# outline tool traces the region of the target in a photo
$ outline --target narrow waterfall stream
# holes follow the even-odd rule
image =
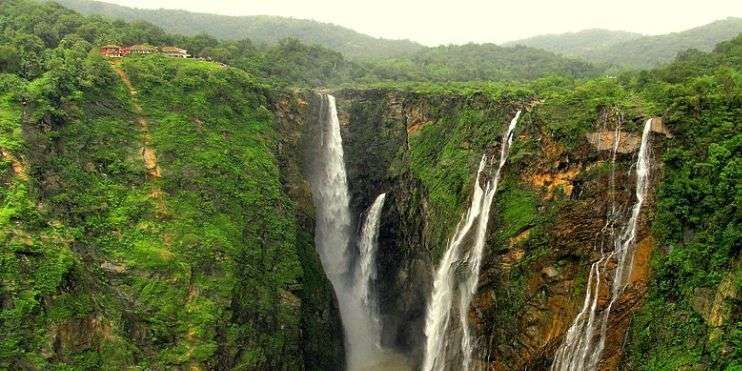
[[[433,292],[427,308],[425,328],[426,344],[423,366],[423,370],[463,369],[467,370],[471,368],[472,357],[475,346],[470,331],[467,317],[470,304],[477,287],[492,202],[497,191],[502,169],[506,161],[513,138],[513,133],[521,113],[519,110],[510,123],[502,138],[499,163],[493,178],[484,180],[482,176],[487,164],[487,156],[483,154],[478,168],[470,206],[457,226],[453,237],[450,241],[434,275]],[[449,327],[454,310],[458,311],[459,325],[461,334],[457,336]],[[461,360],[461,366],[453,365],[458,356]],[[464,251],[464,243],[472,242],[468,250]],[[472,240],[471,235],[472,229],[474,234]]]
[[[648,191],[650,170],[651,166],[649,148],[649,141],[652,119],[648,119],[644,125],[636,166],[636,185],[635,194],[636,200],[631,210],[630,216],[621,233],[615,236],[611,233],[613,249],[607,256],[601,248],[601,259],[592,264],[587,285],[586,296],[581,310],[569,328],[563,342],[557,351],[550,369],[559,371],[578,370],[597,370],[605,343],[608,319],[612,308],[625,289],[633,264],[633,254],[636,242],[640,212]],[[615,267],[611,273],[610,286],[610,301],[600,317],[597,316],[597,305],[600,288],[601,270],[606,271],[607,264],[615,260]],[[619,139],[619,129],[614,136],[613,157],[614,162]],[[596,326],[601,330],[595,335]],[[613,223],[611,214],[608,223]],[[614,207],[612,213],[616,212]]]
[[[371,332],[367,335],[375,341],[379,348],[381,345],[380,324],[376,307],[376,303],[371,294],[370,287],[372,282],[376,277],[376,252],[378,248],[378,236],[380,224],[380,219],[385,199],[386,194],[382,193],[377,197],[367,213],[363,225],[359,242],[359,253],[358,266],[356,272],[355,293],[360,298],[362,306],[370,320],[371,324]]]

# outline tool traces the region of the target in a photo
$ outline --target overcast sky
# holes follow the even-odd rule
[[[463,0],[447,1],[425,0],[190,0],[103,0],[112,3],[141,8],[168,8],[236,16],[265,14],[309,19],[341,25],[372,36],[396,39],[409,39],[429,45],[474,42],[491,42],[500,43],[546,33],[572,32],[590,28],[600,28],[631,31],[646,34],[658,34],[680,31],[731,16],[742,17],[742,0],[514,0]]]

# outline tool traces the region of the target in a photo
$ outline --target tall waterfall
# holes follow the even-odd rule
[[[608,320],[612,307],[626,288],[633,264],[633,254],[636,243],[639,216],[649,187],[650,162],[649,143],[652,118],[645,122],[636,165],[636,187],[635,194],[636,200],[631,210],[630,216],[621,233],[617,235],[612,234],[615,210],[612,206],[612,215],[609,216],[606,228],[610,227],[613,249],[608,255],[601,247],[601,258],[591,265],[585,299],[581,310],[569,328],[563,342],[555,355],[551,370],[596,370],[605,344]],[[611,297],[609,304],[600,317],[597,316],[597,305],[601,281],[601,265],[604,271],[610,261],[616,261],[609,284]],[[614,136],[613,157],[614,164],[620,133],[618,127]],[[596,327],[600,330],[596,336],[595,332]],[[613,174],[610,182],[613,184]]]
[[[321,147],[317,153],[315,170],[310,180],[314,204],[316,208],[315,242],[325,271],[335,290],[345,333],[346,357],[348,369],[353,370],[369,369],[367,365],[378,361],[379,355],[377,341],[368,336],[377,328],[367,314],[361,298],[355,291],[355,281],[351,275],[351,264],[353,255],[350,250],[352,233],[347,180],[343,156],[342,141],[334,96],[323,94],[320,120],[322,124]]]
[[[356,288],[355,292],[361,301],[363,307],[371,321],[371,331],[368,335],[380,346],[380,327],[378,315],[375,306],[376,304],[370,294],[370,284],[376,277],[375,263],[376,261],[376,252],[378,248],[378,237],[381,213],[383,208],[386,194],[382,193],[377,197],[367,213],[365,219],[361,232],[359,243],[359,253],[358,266],[356,272]]]
[[[513,133],[521,113],[519,110],[510,123],[502,138],[499,163],[494,177],[485,180],[482,176],[487,163],[486,155],[482,156],[477,172],[471,203],[469,208],[458,224],[453,237],[448,244],[439,266],[434,275],[433,293],[427,309],[425,326],[426,344],[423,370],[442,370],[447,368],[468,370],[470,368],[474,346],[468,323],[468,312],[471,301],[476,291],[485,242],[491,207],[499,182],[502,169],[506,161],[513,138]],[[457,310],[461,334],[453,337],[453,331],[449,330],[453,310]],[[462,363],[461,367],[450,364],[456,359],[457,352]],[[464,244],[471,242],[470,248],[464,252]],[[459,347],[455,347],[457,339]]]

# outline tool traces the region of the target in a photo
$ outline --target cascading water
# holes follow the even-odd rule
[[[607,255],[601,250],[601,259],[592,264],[589,276],[586,295],[582,309],[569,328],[562,344],[555,355],[551,370],[596,370],[605,344],[608,320],[612,307],[623,292],[627,285],[627,281],[633,265],[633,254],[637,236],[639,215],[649,187],[650,162],[649,143],[652,118],[645,122],[636,165],[636,187],[635,194],[636,200],[631,210],[630,217],[619,236],[614,236],[612,232],[613,217],[616,212],[613,206],[609,220],[614,249]],[[611,298],[609,304],[600,317],[596,319],[597,302],[600,289],[601,264],[605,270],[607,263],[615,259],[615,265],[610,282],[610,288]],[[614,164],[618,144],[620,131],[617,129],[614,136],[613,157]],[[601,327],[596,344],[595,326]]]
[[[371,295],[370,287],[371,283],[376,277],[375,263],[376,259],[376,251],[378,247],[378,237],[381,213],[384,203],[386,194],[382,193],[377,197],[367,213],[361,232],[359,243],[359,251],[358,268],[356,272],[356,294],[360,299],[363,307],[371,321],[372,326],[371,330],[372,332],[367,335],[376,341],[376,345],[380,347],[380,327],[378,315],[375,307],[375,303]]]
[[[471,366],[474,346],[468,324],[468,310],[477,287],[480,267],[483,254],[490,209],[498,186],[502,169],[506,161],[513,138],[513,133],[521,113],[519,110],[510,123],[502,139],[499,164],[494,177],[486,181],[482,189],[482,174],[487,162],[486,155],[483,155],[478,168],[470,207],[457,226],[453,237],[449,243],[434,276],[433,293],[427,309],[425,329],[426,343],[423,370],[440,370],[450,368],[468,370]],[[456,338],[449,329],[453,309],[458,310],[461,335]],[[467,238],[474,229],[473,243],[467,252],[462,251],[464,243],[472,240]],[[458,367],[449,364],[459,351],[462,365]],[[451,341],[460,339],[459,348],[453,347]],[[458,294],[458,307],[454,308],[455,299]],[[463,277],[459,274],[463,267]]]
[[[376,340],[368,337],[377,327],[370,319],[364,307],[362,298],[356,293],[355,281],[351,275],[351,223],[346,172],[344,163],[342,141],[334,97],[330,95],[323,95],[320,121],[323,125],[321,139],[321,144],[314,173],[310,180],[316,212],[315,243],[319,252],[323,267],[335,290],[345,333],[346,357],[348,370],[363,370],[378,361],[380,352]]]
[[[319,152],[318,167],[315,174],[311,178],[312,195],[316,210],[315,242],[325,271],[336,290],[345,285],[344,276],[349,270],[351,225],[347,180],[343,156],[342,139],[335,104],[335,98],[330,95],[323,95],[320,121],[325,125],[321,130],[321,148]]]

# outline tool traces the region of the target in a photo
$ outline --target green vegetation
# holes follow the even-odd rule
[[[512,47],[503,47],[492,44],[468,44],[460,46],[443,46],[425,49],[415,53],[406,58],[393,59],[369,65],[370,70],[381,79],[445,82],[452,81],[487,81],[530,80],[549,75],[563,75],[573,77],[595,76],[600,71],[587,63],[576,60],[558,57],[552,53],[533,48],[520,46]]]
[[[348,82],[405,81],[431,81],[435,82],[503,80],[527,80],[554,74],[582,77],[595,75],[600,71],[584,62],[560,57],[552,53],[532,48],[520,47],[505,48],[490,44],[427,48],[411,42],[376,39],[341,27],[309,21],[274,17],[233,17],[192,13],[175,10],[144,10],[85,0],[61,0],[61,4],[84,13],[107,16],[114,19],[132,21],[133,26],[151,29],[153,24],[183,36],[164,35],[162,30],[156,29],[163,39],[152,42],[157,45],[164,43],[176,44],[189,50],[191,54],[216,60],[237,67],[264,78],[285,83],[315,86]],[[119,20],[116,25],[124,24]]]
[[[545,35],[511,42],[505,45],[522,45],[547,50],[562,55],[581,58],[597,65],[613,65],[620,68],[649,68],[672,62],[676,55],[688,49],[695,49],[706,52],[711,51],[717,43],[731,39],[742,33],[742,18],[730,18],[722,20],[681,32],[652,36],[646,36],[618,31],[598,30],[588,30],[580,32],[555,35]]]
[[[526,229],[522,259],[513,265],[506,281],[492,283],[498,312],[488,314],[490,323],[507,323],[495,336],[502,344],[518,330],[515,319],[526,304],[525,287],[534,268],[561,263],[540,261],[551,252],[550,229],[561,212],[579,203],[556,190],[554,199],[543,199],[519,177],[540,159],[541,146],[553,145],[562,158],[539,166],[554,172],[578,159],[594,160],[584,135],[602,125],[602,113],[619,112],[625,119],[625,130],[639,132],[642,117],[661,114],[675,137],[655,146],[662,163],[652,214],[655,245],[652,279],[644,306],[634,318],[626,345],[626,369],[739,368],[740,302],[729,293],[740,288],[740,236],[742,84],[742,36],[718,45],[713,52],[684,51],[669,67],[590,79],[598,71],[590,65],[531,48],[472,45],[388,52],[396,57],[380,62],[346,60],[342,53],[293,39],[271,40],[272,45],[256,45],[247,39],[220,41],[208,35],[177,36],[145,22],[128,23],[82,16],[55,4],[13,0],[0,3],[0,314],[0,369],[82,369],[165,368],[244,369],[334,369],[343,363],[331,292],[314,253],[309,217],[283,190],[303,185],[282,184],[282,171],[276,158],[281,140],[271,109],[288,86],[359,86],[404,93],[429,103],[432,122],[422,123],[407,135],[389,130],[405,129],[382,121],[377,132],[363,132],[349,148],[358,153],[371,142],[390,150],[377,160],[421,187],[411,198],[425,200],[426,243],[441,250],[469,200],[474,171],[483,153],[496,155],[502,130],[518,108],[529,106],[522,116],[496,204],[497,224],[488,252],[495,253]],[[99,56],[95,47],[109,42],[183,46],[195,54],[228,64],[150,56],[129,57],[113,64]],[[381,116],[388,107],[373,104],[350,107],[359,116]],[[145,149],[152,150],[162,177],[145,168]],[[605,174],[605,165],[580,174],[588,181]],[[613,42],[632,35],[602,35]],[[382,167],[370,176],[381,178],[388,169]],[[731,28],[718,23],[717,37]],[[585,41],[577,37],[573,47],[584,49]],[[132,94],[121,75],[131,80]]]
[[[712,54],[690,53],[659,72],[655,78],[642,73],[640,79],[647,96],[670,113],[668,123],[676,133],[663,157],[664,171],[663,181],[657,192],[657,214],[653,225],[658,248],[653,259],[653,277],[647,303],[634,320],[629,344],[628,363],[638,369],[673,369],[692,366],[700,366],[711,369],[734,369],[741,366],[739,350],[742,343],[742,324],[738,316],[739,298],[725,297],[740,289],[742,271],[739,265],[742,230],[738,205],[742,199],[740,184],[742,173],[740,124],[742,120],[742,76],[737,69],[742,43],[742,36],[732,41],[720,44]]]
[[[90,40],[138,38],[141,31],[151,43],[171,37],[146,32],[139,26],[86,19],[57,6],[18,1],[1,3],[3,17],[0,47],[7,50],[0,79],[0,147],[3,151],[0,176],[0,303],[0,368],[42,368],[99,369],[195,367],[208,368],[332,368],[343,362],[332,350],[340,336],[327,332],[327,302],[300,301],[302,283],[306,281],[313,295],[324,295],[330,289],[321,272],[305,255],[314,248],[296,223],[293,202],[284,194],[274,153],[277,137],[268,105],[266,88],[244,71],[203,61],[182,61],[159,56],[126,58],[122,66],[139,93],[133,97],[109,63],[93,51]],[[142,149],[146,142],[155,152],[163,178],[148,176]],[[18,173],[13,159],[26,168]],[[312,344],[321,340],[324,349]]]
[[[642,34],[620,31],[614,31],[599,29],[590,29],[577,32],[558,34],[541,35],[519,40],[509,42],[503,45],[510,46],[523,45],[550,51],[555,53],[572,57],[581,57],[588,60],[591,55],[596,53],[600,50],[623,42],[627,42],[642,37]]]

